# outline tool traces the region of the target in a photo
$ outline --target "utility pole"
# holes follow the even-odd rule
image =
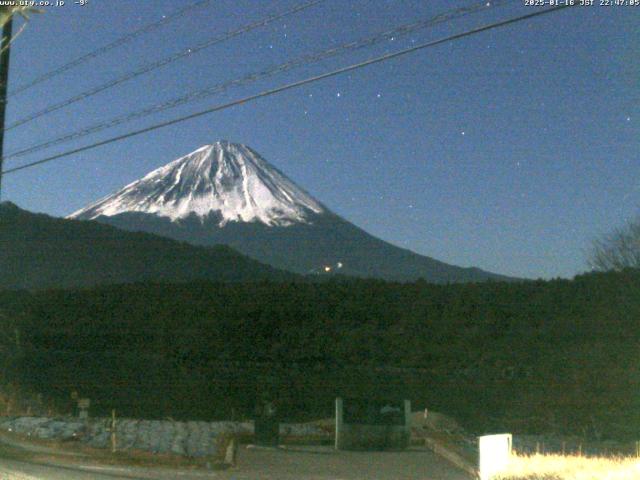
[[[0,56],[0,201],[2,193],[2,181],[4,146],[5,117],[6,113],[8,80],[10,53],[10,44],[12,36],[12,14],[10,14],[2,29],[2,41],[0,44],[1,51]]]

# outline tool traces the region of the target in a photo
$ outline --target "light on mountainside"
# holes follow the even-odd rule
[[[194,244],[207,246],[225,244],[254,259],[280,269],[302,274],[328,274],[348,270],[348,275],[408,281],[420,278],[437,283],[507,278],[475,268],[461,268],[398,247],[373,236],[333,212],[254,150],[244,145],[221,140],[198,149],[158,168],[119,190],[71,214],[68,218],[79,220],[95,220],[126,230],[147,232]]]

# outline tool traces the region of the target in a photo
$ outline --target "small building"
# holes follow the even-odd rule
[[[395,401],[349,398],[351,399],[337,397],[335,405],[336,411],[335,448],[339,450],[398,450],[408,448],[410,441],[410,424],[411,408],[409,400]]]

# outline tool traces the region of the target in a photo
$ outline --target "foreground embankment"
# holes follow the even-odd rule
[[[194,457],[219,455],[218,449],[224,444],[218,441],[221,436],[236,435],[252,435],[254,431],[253,422],[221,422],[154,420],[117,419],[115,432],[118,451],[139,450],[155,453],[170,453],[176,455]],[[81,420],[74,418],[24,417],[0,417],[0,430],[11,432],[39,439],[65,441],[77,441],[95,448],[111,448],[111,418],[100,418]],[[327,436],[326,432],[320,428],[310,424],[281,424],[280,435],[288,437],[318,437]]]

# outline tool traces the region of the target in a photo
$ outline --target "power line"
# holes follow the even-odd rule
[[[304,10],[323,2],[325,0],[311,0],[280,13],[270,15],[264,18],[223,34],[193,47],[188,48],[162,59],[143,65],[139,68],[61,102],[49,106],[39,111],[22,118],[7,126],[5,130],[7,131],[80,101],[113,87],[186,57],[206,48],[216,45],[230,39]]]
[[[349,52],[372,46],[387,40],[402,36],[455,19],[509,3],[516,0],[501,0],[493,3],[481,2],[472,6],[454,9],[429,18],[407,24],[357,40],[311,54],[307,54],[281,64],[270,66],[261,71],[248,74],[243,77],[221,83],[177,97],[168,101],[97,123],[74,132],[19,150],[15,151],[4,157],[4,160],[19,157],[95,133],[188,103],[206,98],[226,91],[230,88],[246,85],[297,68],[308,65]]]
[[[109,51],[126,44],[145,34],[149,33],[161,27],[190,13],[191,11],[209,4],[213,0],[200,0],[170,14],[157,21],[146,25],[134,31],[119,38],[108,44],[74,59],[50,71],[43,74],[13,90],[8,96],[9,98],[45,81],[55,77]]]
[[[16,40],[25,30],[28,24],[28,19],[25,15],[25,20],[17,32],[11,36],[9,40],[5,42],[3,37],[2,45],[0,49],[0,54],[10,47]],[[0,86],[5,84],[1,83],[0,82]],[[13,20],[13,17],[15,14],[12,17]],[[5,102],[6,104],[6,99]]]
[[[19,171],[82,152],[166,127],[212,113],[247,103],[254,100],[279,93],[368,66],[403,56],[421,50],[490,30],[524,21],[536,17],[565,9],[573,5],[567,4],[489,24],[436,40],[424,43],[405,49],[380,56],[355,64],[268,90],[227,103],[209,108],[205,110],[160,123],[101,141],[51,156],[0,172],[0,176]]]

